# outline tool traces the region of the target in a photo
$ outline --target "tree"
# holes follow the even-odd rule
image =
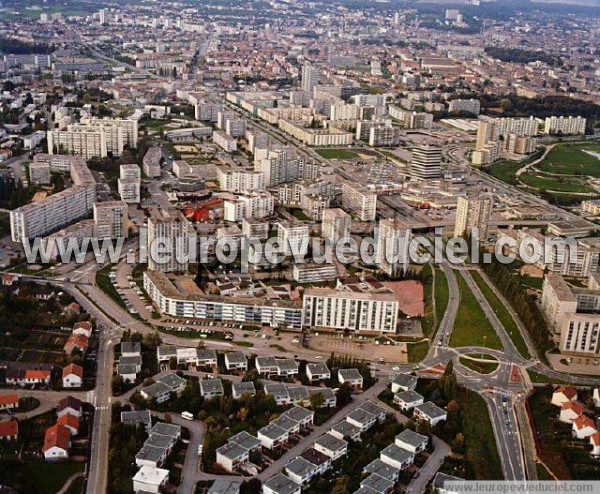
[[[347,475],[343,475],[337,479],[331,491],[331,494],[348,494],[350,491],[350,479]]]
[[[317,410],[324,404],[325,400],[323,393],[319,392],[317,392],[310,395],[310,404],[312,409],[316,411]]]

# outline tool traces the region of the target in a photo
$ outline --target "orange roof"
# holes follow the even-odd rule
[[[590,442],[595,446],[600,446],[600,432],[596,432],[590,436]]]
[[[561,386],[554,392],[557,393],[561,393],[565,395],[569,400],[571,400],[577,396],[577,391],[574,387],[570,386]]]
[[[569,409],[576,413],[578,415],[582,415],[585,408],[585,407],[582,403],[578,401],[574,401],[574,402],[569,401],[564,403],[563,403],[561,407],[561,411]]]
[[[575,419],[573,423],[576,429],[580,430],[586,427],[590,427],[595,428],[595,425],[593,420],[589,417],[585,415],[581,415],[581,416],[576,419]]]
[[[0,395],[0,405],[17,404],[18,404],[18,395],[15,393],[12,394]]]
[[[70,431],[63,425],[57,423],[47,429],[45,433],[44,443],[43,450],[45,452],[53,447],[57,447],[68,451],[70,439]]]
[[[15,420],[9,420],[11,421],[1,422],[0,425],[0,437],[7,437],[14,436],[18,434],[18,422]]]
[[[26,370],[25,375],[25,379],[35,379],[44,380],[49,378],[51,373],[47,370]]]
[[[83,378],[83,368],[80,366],[72,363],[63,368],[62,377],[64,378],[71,374],[73,374],[79,377],[79,378]]]
[[[79,427],[79,421],[78,417],[75,416],[70,414],[71,413],[66,413],[57,419],[57,424],[68,427],[72,428],[78,431]]]
[[[88,340],[87,336],[79,334],[72,334],[68,339],[65,345],[65,348],[71,347],[76,347],[80,349],[85,349],[88,345]]]

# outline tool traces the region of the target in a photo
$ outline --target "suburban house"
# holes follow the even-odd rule
[[[410,466],[414,461],[414,455],[412,452],[400,447],[393,443],[380,452],[380,459],[384,462],[398,469],[402,470]]]
[[[287,386],[282,383],[265,383],[264,388],[265,394],[273,396],[277,405],[285,405],[290,403],[290,398]]]
[[[17,393],[10,393],[12,394],[0,395],[0,410],[14,410],[18,408],[19,401]]]
[[[80,388],[83,384],[83,368],[80,366],[72,363],[63,368],[62,373],[62,382],[63,388]]]
[[[568,401],[562,404],[559,416],[559,420],[562,422],[571,424],[576,419],[584,413],[585,407],[581,402],[577,401]]]
[[[12,418],[11,420],[0,422],[0,441],[16,441],[18,436],[18,421]]]
[[[572,428],[573,432],[573,436],[579,439],[585,439],[593,435],[597,431],[595,427],[594,421],[589,417],[585,415],[581,415],[581,416],[574,420]]]
[[[262,428],[257,431],[257,437],[261,442],[262,446],[269,449],[273,449],[287,442],[289,438],[289,434],[288,431],[272,423],[271,423],[266,426]]]
[[[257,357],[255,363],[256,368],[259,374],[268,376],[271,375],[276,375],[282,377],[290,377],[298,374],[298,365],[294,359],[267,357]]]
[[[394,394],[393,402],[398,405],[401,410],[406,411],[410,410],[416,406],[424,403],[424,398],[420,394],[415,391],[411,390],[407,390]]]
[[[338,369],[338,380],[340,384],[348,383],[354,390],[361,390],[363,387],[363,378],[359,371],[355,367],[350,369]]]
[[[142,466],[133,478],[133,492],[144,492],[158,494],[164,485],[167,483],[169,475],[169,471],[165,469],[156,468],[148,466]]]
[[[141,388],[140,393],[143,398],[147,400],[155,400],[159,404],[167,401],[171,398],[171,394],[173,391],[170,387],[165,384],[161,382],[157,382]]]
[[[393,393],[397,393],[410,390],[415,390],[417,385],[417,377],[409,374],[398,374],[392,382],[391,386],[391,390]]]
[[[244,448],[235,442],[229,442],[216,450],[216,463],[220,465],[225,471],[232,472],[240,465],[249,461],[249,450]]]
[[[241,352],[229,352],[224,355],[225,366],[228,371],[234,371],[239,373],[247,371],[248,367],[248,361],[246,356]]]
[[[306,387],[302,386],[288,386],[287,389],[289,397],[289,404],[308,406],[310,405],[310,395]]]
[[[456,490],[447,486],[446,483],[449,482],[459,482],[464,484],[465,480],[461,478],[438,472],[433,480],[432,485],[436,490],[437,493],[442,494],[452,494],[456,492]]]
[[[234,399],[238,399],[245,394],[252,396],[256,396],[256,390],[253,381],[248,381],[246,382],[236,382],[232,383],[232,395]]]
[[[345,441],[331,434],[327,433],[318,438],[314,443],[313,447],[318,451],[330,457],[334,461],[347,454],[348,443]]]
[[[237,481],[224,479],[216,479],[208,490],[206,494],[240,494],[240,487],[241,483]]]
[[[57,424],[66,427],[69,431],[71,436],[77,435],[79,431],[79,419],[77,416],[69,414],[65,414],[57,418]]]
[[[81,410],[82,402],[78,399],[71,396],[67,396],[58,402],[57,411],[57,416],[60,417],[66,414],[70,414],[75,416],[81,419]]]
[[[252,435],[245,431],[241,431],[241,432],[231,437],[228,442],[233,442],[241,446],[245,449],[249,451],[261,451],[262,447],[261,441],[256,437]]]
[[[332,460],[330,457],[311,447],[299,455],[304,458],[317,467],[317,474],[324,474],[331,468],[332,464]]]
[[[88,347],[89,342],[88,337],[82,334],[71,334],[67,340],[63,348],[65,353],[70,356],[76,349],[83,354],[85,353]]]
[[[413,453],[416,454],[426,449],[428,442],[428,437],[420,434],[409,429],[405,429],[399,434],[395,438],[395,444],[400,447]]]
[[[75,323],[72,329],[72,334],[78,334],[86,336],[88,338],[90,338],[92,334],[92,324],[88,321],[81,321],[76,323]]]
[[[69,449],[71,445],[70,439],[71,435],[69,429],[66,427],[57,423],[46,429],[44,438],[43,453],[46,461],[54,461],[67,459],[69,455]]]
[[[156,381],[164,384],[170,387],[173,392],[179,396],[186,386],[187,380],[181,377],[174,373],[168,373],[164,375],[157,378]]]
[[[145,443],[135,456],[135,462],[138,467],[147,466],[157,468],[163,465],[166,460],[168,456],[167,450],[163,448],[157,447],[152,446]]]
[[[364,432],[374,426],[377,421],[377,417],[374,415],[358,407],[347,415],[346,420],[350,424],[360,428],[361,432]]]
[[[385,420],[386,414],[386,410],[383,408],[377,405],[371,401],[364,401],[358,408],[367,412],[375,416],[378,421],[381,422]]]
[[[320,408],[335,407],[337,404],[337,397],[333,389],[329,388],[309,388],[309,395],[318,394],[322,396],[324,400]]]
[[[342,420],[331,427],[329,433],[341,439],[346,440],[359,441],[361,435],[362,429],[352,424],[346,420]]]
[[[288,477],[280,473],[267,480],[263,485],[262,490],[263,494],[301,494],[301,485],[296,483]]]
[[[122,357],[133,357],[141,355],[141,342],[122,342],[120,345],[120,353]]]
[[[124,382],[129,383],[135,383],[137,376],[138,371],[136,364],[128,364],[118,363],[116,370],[118,375],[122,378]],[[130,356],[125,358],[131,358]]]
[[[448,414],[444,410],[436,405],[432,402],[426,402],[413,408],[414,413],[417,418],[424,421],[429,422],[431,426],[435,426],[439,422],[446,420]]]
[[[151,421],[151,416],[149,410],[137,410],[133,411],[125,411],[121,412],[121,421],[123,424],[136,426],[140,424],[144,424],[145,430],[149,433],[152,426]]]
[[[378,475],[387,479],[393,482],[397,482],[399,478],[400,470],[397,468],[389,464],[384,462],[379,458],[374,460],[370,463],[364,468],[363,473],[374,474]]]
[[[366,490],[368,492],[373,492],[379,494],[388,494],[392,492],[394,487],[394,482],[390,481],[390,480],[380,476],[377,474],[371,474],[361,482],[361,488]]]
[[[296,434],[300,433],[300,424],[294,420],[293,420],[287,416],[282,414],[277,418],[270,422],[270,424],[275,425],[287,431],[289,435]]]
[[[217,365],[217,354],[214,349],[204,348],[197,348],[196,351],[197,367],[203,368],[207,368],[216,369]]]
[[[220,379],[204,379],[200,381],[200,393],[203,398],[208,399],[224,395],[224,390],[222,382]]]
[[[300,426],[300,430],[304,430],[314,423],[314,412],[305,408],[298,406],[294,406],[294,407],[284,412],[281,416],[286,416],[298,423]]]
[[[577,391],[574,387],[570,386],[559,386],[553,393],[551,403],[555,405],[560,407],[564,403],[568,401],[575,401],[578,399],[578,395]]]
[[[298,456],[287,464],[285,468],[285,472],[291,480],[292,480],[297,484],[304,486],[308,484],[317,473],[317,467],[301,456]]]
[[[329,369],[325,363],[320,362],[318,363],[308,363],[306,366],[306,375],[309,381],[312,382],[326,380],[331,378],[331,373]]]

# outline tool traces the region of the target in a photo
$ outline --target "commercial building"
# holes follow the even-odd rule
[[[440,178],[442,169],[441,165],[442,155],[442,150],[438,147],[430,145],[423,145],[413,148],[412,157],[410,164],[409,171],[411,178],[427,180]]]
[[[492,210],[493,200],[491,194],[483,194],[479,196],[467,198],[462,196],[458,198],[454,232],[454,236],[458,237],[465,234],[472,235],[474,229],[478,229],[478,239],[486,239],[488,235],[489,222]]]

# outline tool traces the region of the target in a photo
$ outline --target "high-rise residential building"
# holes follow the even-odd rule
[[[278,243],[283,254],[287,256],[290,256],[294,254],[305,254],[307,250],[309,238],[309,228],[305,225],[286,225],[282,223],[277,223],[277,231]]]
[[[272,215],[274,211],[274,198],[269,192],[262,192],[260,193],[250,193],[229,199],[225,199],[223,203],[224,211],[224,219],[227,221],[239,222],[245,219],[261,219]]]
[[[122,238],[126,239],[128,236],[128,205],[123,201],[106,201],[108,202],[95,203],[93,210],[95,236],[99,239],[117,239]]]
[[[138,120],[131,118],[126,119],[122,118],[114,118],[106,117],[102,118],[98,117],[87,117],[81,119],[80,124],[88,126],[92,128],[103,128],[108,136],[116,132],[116,128],[121,129],[123,138],[123,145],[133,148],[137,148],[138,138]]]
[[[449,106],[448,111],[451,113],[455,112],[460,113],[469,113],[475,115],[479,115],[480,111],[481,105],[480,101],[476,99],[457,99],[449,102]]]
[[[108,156],[109,149],[107,143],[107,137],[103,129],[76,125],[69,125],[66,130],[55,130],[47,132],[47,138],[49,154],[72,154],[81,156],[87,160],[96,157],[104,158]],[[112,143],[111,150],[115,155],[121,155],[123,148],[123,140],[117,136],[117,139]]]
[[[343,182],[342,187],[342,207],[354,216],[360,221],[374,221],[376,217],[377,194],[366,189],[365,189],[359,185],[350,184],[349,182]]]
[[[441,176],[442,166],[441,167],[442,152],[441,148],[431,145],[421,145],[413,148],[412,158],[410,164],[410,168],[409,172],[412,178],[427,180],[432,179],[437,179]]]
[[[315,67],[309,64],[305,64],[302,69],[301,80],[301,86],[304,91],[308,93],[312,93],[313,88],[317,86],[319,82],[320,74],[319,70]]]
[[[161,175],[161,163],[163,160],[163,154],[161,146],[154,146],[149,148],[145,155],[143,159],[142,167],[145,175],[149,178],[159,178]]]
[[[148,269],[153,271],[172,272],[187,272],[189,264],[188,232],[189,226],[188,221],[180,214],[178,213],[172,216],[167,214],[160,218],[150,218],[148,221]]]
[[[561,117],[552,116],[545,119],[544,132],[547,134],[557,134],[570,135],[585,134],[586,125],[587,119],[580,116],[574,117],[571,116],[567,117]]]
[[[120,166],[120,176],[117,182],[119,195],[124,202],[129,203],[139,203],[141,200],[140,187],[141,189],[141,172],[140,167],[136,164],[125,164]]]
[[[224,170],[220,168],[217,171],[220,189],[224,191],[239,193],[245,193],[265,190],[265,174],[259,171],[249,171],[241,169],[229,170]]]
[[[322,217],[322,236],[327,240],[333,244],[337,243],[341,238],[350,238],[351,228],[351,216],[339,208],[333,208],[331,209],[324,209]]]
[[[382,219],[379,223],[379,227],[377,249],[378,263],[379,269],[391,277],[395,277],[405,270],[408,263],[408,244],[410,240],[411,228],[403,221],[399,219]]]
[[[454,236],[457,237],[467,234],[472,235],[474,229],[478,228],[478,239],[486,239],[488,235],[489,221],[491,215],[493,203],[493,199],[491,194],[486,193],[477,197],[473,197],[469,198],[463,197],[458,198],[454,232]]]
[[[318,164],[298,154],[296,149],[286,147],[284,148],[269,149],[262,151],[255,152],[254,170],[263,173],[266,187],[271,187],[290,182],[303,179],[310,180],[318,175],[319,168]]]

